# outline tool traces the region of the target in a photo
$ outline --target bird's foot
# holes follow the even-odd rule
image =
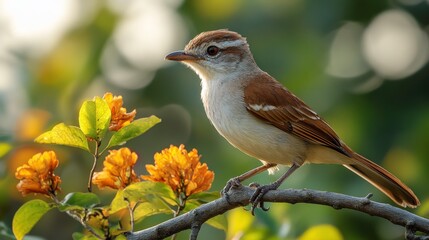
[[[238,177],[234,177],[229,180],[228,181],[223,189],[222,188],[221,195],[225,198],[228,203],[230,203],[229,198],[229,197],[228,193],[231,188],[241,187],[241,182],[239,178]]]
[[[268,211],[270,207],[265,207],[264,205],[264,201],[262,201],[263,196],[269,191],[272,190],[276,190],[279,186],[280,185],[276,182],[266,185],[261,185],[257,183],[251,183],[248,187],[256,188],[254,193],[250,199],[251,209],[250,209],[253,216],[256,208],[260,208],[264,211]]]
[[[228,181],[223,189],[222,188],[221,194],[223,195],[227,195],[227,192],[232,188],[239,187],[241,186],[241,182],[238,177],[234,177],[229,180]]]

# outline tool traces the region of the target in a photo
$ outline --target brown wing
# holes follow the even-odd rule
[[[244,91],[244,100],[248,111],[257,117],[266,122],[273,125],[282,130],[299,137],[308,142],[326,146],[350,157],[350,153],[344,149],[339,138],[332,128],[303,102],[266,73],[261,75],[249,82]]]

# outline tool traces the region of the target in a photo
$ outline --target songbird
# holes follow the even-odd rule
[[[342,141],[331,127],[317,113],[270,75],[259,68],[254,59],[246,39],[236,32],[225,30],[216,30],[201,33],[191,40],[186,46],[184,50],[170,53],[165,58],[169,60],[182,62],[196,72],[201,79],[202,90],[201,97],[208,118],[219,133],[231,144],[243,152],[261,161],[263,165],[230,180],[222,191],[226,194],[232,186],[238,185],[247,178],[266,170],[270,170],[278,164],[291,166],[277,181],[267,185],[258,186],[250,200],[252,213],[256,207],[260,207],[265,210],[262,199],[266,192],[277,189],[287,177],[305,163],[330,164],[340,164],[352,171],[373,185],[399,205],[403,207],[416,207],[421,203],[413,191],[392,174],[380,166],[355,152]]]

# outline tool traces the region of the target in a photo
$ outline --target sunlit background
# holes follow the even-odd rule
[[[424,203],[414,212],[429,218],[428,186],[429,169],[429,0],[396,0],[386,1],[354,0],[286,0],[249,1],[241,0],[91,0],[0,0],[0,155],[4,155],[0,162],[0,229],[10,228],[13,215],[22,203],[33,197],[22,197],[16,190],[15,169],[36,153],[48,149],[55,149],[59,155],[63,194],[74,191],[84,191],[92,159],[83,152],[65,147],[35,144],[33,139],[59,122],[76,125],[78,108],[84,100],[103,95],[107,90],[123,97],[128,110],[137,109],[138,118],[154,114],[164,121],[139,138],[130,142],[129,147],[140,155],[137,173],[144,174],[143,165],[153,161],[153,154],[170,145],[184,143],[188,149],[197,148],[210,168],[216,175],[212,190],[220,190],[228,179],[261,164],[236,150],[217,134],[206,118],[199,97],[199,79],[192,71],[179,64],[165,61],[164,56],[171,51],[182,49],[192,37],[202,31],[224,28],[236,31],[246,36],[257,63],[320,113],[352,148],[387,168],[411,187]],[[305,204],[298,205],[272,204],[270,212],[257,212],[256,218],[249,218],[249,213],[242,209],[228,215],[230,228],[237,230],[228,234],[207,226],[202,227],[200,239],[297,239],[312,227],[327,223],[338,230],[344,239],[403,239],[404,230],[386,221],[358,213]],[[361,196],[374,192],[374,200],[391,202],[369,184],[340,166],[313,165],[300,168],[282,187],[311,188]],[[73,232],[82,230],[80,225],[69,217],[53,211],[44,217],[31,233],[44,239],[70,239]],[[251,180],[266,183],[276,180],[279,174],[272,176],[263,173]],[[171,216],[148,218],[139,225],[146,228]],[[236,219],[248,219],[247,225],[235,226]],[[97,192],[103,195],[108,203],[113,193]],[[186,232],[179,235],[178,239],[188,239]]]

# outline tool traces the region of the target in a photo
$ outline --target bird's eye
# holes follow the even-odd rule
[[[214,46],[209,46],[207,49],[207,54],[211,56],[214,56],[218,54],[220,49],[218,47]]]

